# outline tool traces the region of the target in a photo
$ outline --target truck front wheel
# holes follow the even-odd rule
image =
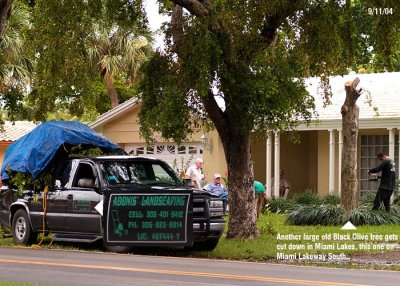
[[[16,244],[21,245],[29,245],[34,243],[37,239],[38,233],[32,230],[29,217],[25,210],[21,209],[17,210],[13,218],[12,223],[12,232],[13,240]]]

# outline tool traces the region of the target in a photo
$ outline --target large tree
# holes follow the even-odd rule
[[[9,111],[9,118],[13,120],[22,107],[21,102],[28,86],[29,86],[33,68],[32,61],[29,57],[26,51],[25,40],[25,32],[29,26],[29,14],[26,8],[17,0],[12,7],[11,10],[4,33],[0,36],[0,99],[2,103],[2,107]]]
[[[114,85],[115,79],[122,76],[127,78],[127,83],[131,85],[136,84],[139,69],[143,63],[147,61],[150,56],[152,51],[150,43],[151,37],[146,38],[131,31],[125,31],[115,26],[109,28],[99,27],[89,36],[87,48],[89,57],[92,64],[98,71],[106,89],[111,103],[112,108],[116,107],[119,103],[119,97],[116,89]]]
[[[301,121],[309,122],[312,116],[313,100],[305,90],[303,78],[311,76],[320,76],[325,98],[329,102],[329,75],[343,74],[360,65],[371,66],[379,59],[379,67],[391,70],[398,66],[399,30],[399,5],[397,1],[386,1],[384,5],[393,9],[386,15],[369,14],[369,7],[382,7],[379,1],[299,0],[219,1],[203,0],[160,0],[161,10],[173,15],[166,29],[166,47],[164,51],[159,51],[147,65],[142,96],[143,106],[140,117],[142,135],[150,140],[154,131],[161,132],[164,137],[182,141],[197,128],[198,118],[206,123],[209,118],[220,136],[228,166],[230,216],[227,237],[251,238],[257,235],[253,185],[253,170],[250,146],[250,133],[265,134],[270,130],[289,130]],[[223,107],[217,103],[218,96],[224,101]],[[363,28],[364,22],[371,23]]]
[[[77,0],[62,1],[56,0],[36,0],[33,9],[33,24],[30,32],[32,53],[36,58],[36,62],[33,86],[33,91],[29,97],[30,105],[35,107],[35,118],[39,120],[45,120],[49,112],[68,107],[70,113],[79,116],[96,115],[100,112],[104,112],[104,102],[111,102],[103,96],[112,96],[112,107],[121,101],[133,96],[135,91],[131,87],[132,79],[136,73],[138,64],[143,61],[143,53],[149,45],[143,45],[142,35],[148,36],[147,21],[140,1],[122,0],[93,0],[89,1]],[[104,86],[97,84],[99,80]]]

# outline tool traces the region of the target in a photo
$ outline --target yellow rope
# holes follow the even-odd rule
[[[39,245],[43,242],[44,238],[45,230],[46,229],[45,225],[46,221],[47,205],[47,200],[48,186],[46,185],[44,189],[43,196],[42,204],[43,208],[43,212],[42,227],[42,236],[41,241],[37,244]]]

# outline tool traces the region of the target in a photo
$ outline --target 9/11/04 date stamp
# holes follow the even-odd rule
[[[393,15],[395,11],[395,9],[391,7],[368,7],[367,10],[368,15],[372,16],[377,15]]]

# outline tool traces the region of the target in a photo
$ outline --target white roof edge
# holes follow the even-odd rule
[[[378,118],[359,119],[359,129],[389,129],[396,128],[400,129],[400,118],[382,118],[376,117]],[[309,127],[304,123],[299,125],[295,130],[300,131],[324,130],[342,130],[342,119],[334,119],[330,120],[319,120],[321,121],[311,123]]]
[[[95,121],[88,123],[89,128],[95,128],[101,126],[105,124],[109,121],[121,115],[130,110],[139,102],[138,98],[134,97],[130,99],[103,114],[98,117]]]

